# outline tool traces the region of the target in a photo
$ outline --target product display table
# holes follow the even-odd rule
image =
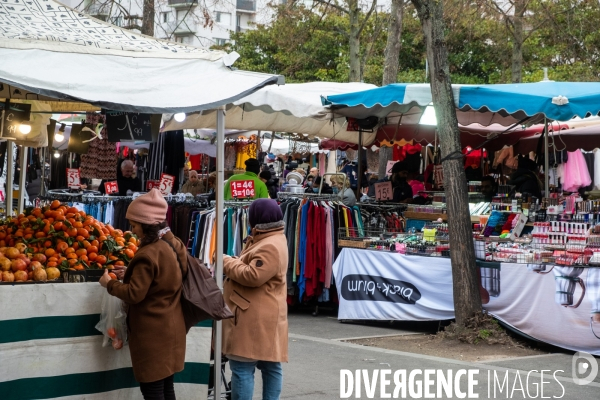
[[[480,268],[484,308],[495,317],[515,329],[538,340],[566,349],[600,355],[600,325],[600,268],[572,267],[480,262]],[[336,261],[333,268],[339,299],[338,320],[411,320],[416,321],[454,319],[451,264],[449,258],[410,256],[394,253],[344,248]],[[597,318],[592,323],[592,316]]]
[[[2,309],[0,316],[0,396],[3,400],[48,399],[52,398],[97,400],[109,398],[115,400],[143,400],[142,396],[133,374],[128,345],[117,351],[111,347],[102,347],[103,336],[94,328],[99,320],[104,289],[97,283],[47,283],[43,284],[20,284],[0,286],[0,302]],[[207,398],[212,326],[211,321],[206,321],[191,329],[187,336],[187,345],[184,371],[175,375],[175,389],[178,399],[203,400]],[[161,337],[156,337],[156,346],[161,346]]]

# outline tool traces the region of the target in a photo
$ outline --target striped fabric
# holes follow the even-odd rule
[[[71,284],[36,284],[0,285],[0,303],[2,307],[0,319],[0,391],[2,400],[53,399],[96,400],[109,398],[113,400],[142,400],[139,385],[134,378],[128,346],[117,352],[111,347],[102,348],[102,336],[94,327],[99,320],[102,295],[104,290],[98,283],[75,283]],[[209,371],[211,331],[211,321],[206,321],[191,329],[187,336],[187,348],[184,371],[175,375],[175,388],[178,399],[203,400],[207,398]],[[161,346],[161,338],[157,338],[157,346]]]

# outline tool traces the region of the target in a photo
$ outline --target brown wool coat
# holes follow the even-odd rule
[[[110,294],[119,298],[129,305],[128,315],[129,345],[135,378],[139,382],[154,382],[170,376],[184,369],[186,345],[186,332],[180,300],[182,285],[182,273],[174,251],[163,239],[139,249],[126,270],[123,282],[110,281],[106,287]],[[169,232],[162,237],[175,247],[185,275],[187,271],[186,249],[182,242]]]
[[[224,272],[227,277],[224,283],[224,298],[235,316],[231,319],[223,320],[223,354],[264,361],[281,362],[288,362],[288,337],[286,273],[288,262],[287,242],[283,232],[283,227],[280,223],[278,227],[262,230],[255,228],[239,258],[226,257],[224,261]]]

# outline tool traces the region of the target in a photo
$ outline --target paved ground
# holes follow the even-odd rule
[[[570,400],[600,400],[600,374],[589,386],[579,386],[573,383],[571,376],[572,354],[568,353],[483,363],[470,363],[447,359],[355,345],[343,342],[338,339],[388,335],[396,335],[435,331],[438,323],[353,324],[341,323],[332,315],[321,315],[314,317],[309,314],[294,313],[289,316],[290,332],[289,354],[290,362],[284,365],[284,387],[281,399],[317,399],[321,400],[340,399],[340,369],[367,369],[371,377],[375,369],[408,370],[407,375],[414,369],[430,369],[451,370],[455,373],[462,369],[478,369],[477,384],[474,391],[482,399],[560,398]],[[502,383],[508,370],[508,385],[501,391],[497,385],[494,397],[494,373]],[[261,387],[260,373],[257,376],[254,399],[260,399]],[[381,398],[379,385],[373,397],[366,397],[364,385],[360,398]],[[529,370],[551,370],[544,373],[543,379],[539,372],[530,374],[527,382],[527,375]],[[466,378],[462,377],[460,387],[466,387]],[[407,393],[405,398],[421,398]],[[556,373],[556,380],[552,374],[559,369],[564,371]],[[540,389],[544,380],[543,397]],[[441,396],[433,398],[459,398]],[[393,382],[388,391],[393,392]],[[350,398],[356,398],[354,392]],[[436,388],[434,384],[433,389],[434,395]]]

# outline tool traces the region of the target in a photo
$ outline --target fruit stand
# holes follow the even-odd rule
[[[104,335],[95,328],[100,319],[102,300],[106,290],[96,283],[104,270],[127,265],[137,251],[138,239],[130,232],[124,232],[99,222],[84,212],[55,200],[45,207],[28,209],[16,217],[0,221],[0,304],[4,305],[0,318],[0,391],[3,400],[64,398],[71,399],[105,399],[107,391],[114,399],[143,399],[134,378],[127,346],[118,351],[111,346],[103,347]],[[205,321],[190,330],[187,336],[185,370],[175,376],[177,396],[183,399],[207,399],[212,321]]]

